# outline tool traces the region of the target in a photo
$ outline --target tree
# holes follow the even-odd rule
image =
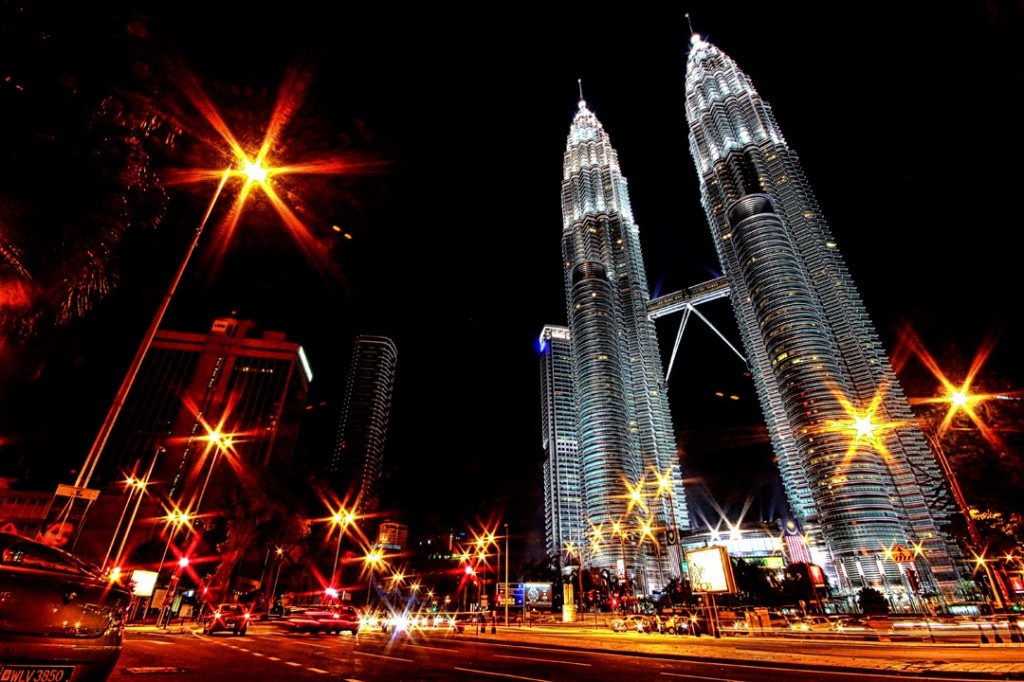
[[[889,604],[884,595],[876,589],[871,587],[863,587],[858,593],[857,600],[861,610],[865,615],[874,614],[888,614],[889,610]]]
[[[779,605],[781,593],[769,578],[768,569],[764,566],[763,561],[758,562],[741,559],[733,559],[733,572],[738,592],[742,593],[746,602],[753,605],[763,605],[772,606]]]

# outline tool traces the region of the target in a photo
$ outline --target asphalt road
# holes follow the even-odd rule
[[[628,633],[615,634],[597,629],[545,627],[500,629],[496,632],[469,630],[461,634],[441,632],[391,635],[364,631],[357,636],[290,634],[266,623],[253,624],[246,636],[221,635],[205,636],[191,625],[163,630],[152,628],[129,628],[122,657],[109,682],[183,680],[203,682],[329,679],[360,681],[431,680],[599,680],[636,682],[673,679],[758,681],[777,680],[856,680],[928,679],[965,680],[1024,679],[1024,649],[1021,645],[985,646],[977,645],[940,646],[921,644],[857,643],[761,638],[696,638]]]

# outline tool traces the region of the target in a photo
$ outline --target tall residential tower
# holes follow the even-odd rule
[[[389,424],[397,358],[397,347],[389,337],[361,335],[356,338],[335,446],[327,468],[327,476],[339,494],[347,491],[346,499],[355,507],[350,510],[359,515],[376,512],[379,504],[379,488],[382,472],[384,448]]]
[[[620,170],[617,156],[600,122],[581,99],[569,132],[563,165],[562,198],[562,252],[578,421],[578,442],[584,516],[591,535],[592,565],[612,567],[637,579],[645,592],[659,587],[669,577],[681,574],[677,538],[678,529],[690,526],[655,326],[646,312],[650,296],[639,240],[639,231],[632,214],[626,181]]]
[[[731,289],[731,300],[792,513],[832,559],[833,576],[847,595],[869,584],[909,593],[920,576],[923,590],[950,592],[956,587],[959,549],[944,529],[953,509],[940,467],[915,419],[794,151],[788,147],[770,108],[736,64],[716,47],[694,34],[686,71],[686,110],[691,151],[700,180],[701,196],[719,258]],[[858,437],[846,426],[867,415],[882,427],[870,438]],[[898,545],[918,552],[914,563],[894,563],[890,551]],[[836,154],[858,142],[837,139]],[[864,203],[863,188],[851,188]]]

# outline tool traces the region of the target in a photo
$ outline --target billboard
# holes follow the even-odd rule
[[[691,589],[695,593],[732,593],[737,591],[730,561],[726,548],[721,546],[714,546],[685,552]]]
[[[524,606],[524,599],[526,607],[549,608],[552,606],[552,583],[520,583],[512,585],[512,592],[515,606]]]

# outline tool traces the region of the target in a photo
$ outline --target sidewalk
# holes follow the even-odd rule
[[[718,638],[632,633],[621,633],[595,641],[590,638],[596,633],[606,633],[607,629],[590,624],[547,622],[523,625],[497,626],[493,635],[489,624],[479,630],[470,627],[460,636],[507,643],[542,644],[603,652],[622,651],[645,656],[671,657],[687,660],[715,660],[732,663],[761,663],[778,667],[795,666],[814,669],[837,669],[849,672],[925,675],[952,679],[979,678],[1024,680],[1024,644],[935,644],[920,642],[904,642],[896,646],[882,642],[851,642],[838,649],[830,640],[795,640],[787,638],[748,636]],[[850,656],[851,647],[858,652]]]

